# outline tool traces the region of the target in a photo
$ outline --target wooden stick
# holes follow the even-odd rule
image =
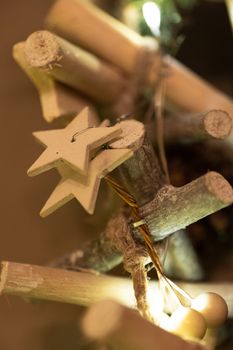
[[[160,190],[153,200],[141,207],[141,214],[148,224],[152,235],[155,242],[165,238],[171,234],[232,203],[233,199],[233,192],[231,186],[221,175],[211,172],[180,188],[175,188],[171,186],[167,186]],[[111,219],[106,229],[97,240],[90,242],[80,250],[64,257],[54,264],[65,268],[76,269],[79,267],[95,269],[102,272],[112,268],[121,261],[122,257],[114,242],[113,237],[121,236],[123,227],[128,229],[129,219],[121,212]],[[149,176],[151,175],[141,174],[138,169],[128,167],[128,173],[139,172],[135,176],[138,180],[131,181],[131,189],[135,195],[142,189],[139,199],[141,202],[149,199],[148,194],[150,191],[145,190],[140,181],[144,176]],[[140,241],[141,237],[137,230],[131,225],[135,239]],[[142,130],[138,124],[135,135],[141,135]],[[127,184],[127,173],[125,172],[124,184]],[[131,140],[126,141],[136,144],[133,136]],[[161,179],[156,181],[156,186],[158,186]],[[152,178],[149,183],[153,186]],[[152,168],[144,167],[148,169],[152,172]],[[123,142],[122,147],[126,146]],[[145,168],[141,167],[142,171]],[[139,122],[133,121],[137,124]]]
[[[115,235],[122,235],[122,228],[127,223],[125,215],[122,213],[118,213],[110,219],[105,230],[99,234],[98,238],[89,241],[84,244],[81,248],[77,249],[72,252],[65,255],[49,263],[49,266],[78,271],[81,268],[94,270],[100,272],[105,272],[111,270],[122,262],[122,255],[120,251],[116,248],[115,243],[112,238],[113,231]]]
[[[126,279],[100,275],[89,272],[75,272],[32,265],[4,261],[1,263],[0,286],[0,294],[9,294],[31,299],[54,301],[82,305],[87,306],[94,302],[107,298],[112,297],[121,302],[126,303],[132,307],[135,305],[135,300],[131,281]]]
[[[58,119],[66,122],[71,119],[81,111],[87,104],[92,111],[93,118],[95,125],[98,123],[98,119],[93,107],[92,107],[90,102],[85,100],[84,98],[80,96],[73,90],[59,83],[54,81],[51,77],[40,70],[36,68],[31,67],[28,63],[25,56],[25,42],[21,42],[13,45],[13,56],[15,60],[20,66],[34,84],[38,91],[43,115],[47,122],[51,122]]]
[[[121,138],[110,145],[111,148],[115,149],[130,148],[135,154],[110,174],[115,180],[130,192],[135,198],[140,206],[141,206],[151,201],[159,190],[165,185],[165,178],[163,174],[157,157],[154,151],[153,147],[146,134],[145,127],[142,123],[135,120],[128,120],[120,122],[120,125],[122,132]]]
[[[196,253],[188,236],[184,230],[179,230],[169,237],[169,241],[168,246],[164,267],[165,274],[172,278],[184,280],[189,281],[198,281],[203,279],[204,273],[199,261],[199,259]]]
[[[168,75],[166,79],[166,93],[168,101],[170,104],[170,109],[174,111],[183,112],[198,113],[214,109],[220,109],[227,112],[232,118],[233,114],[233,103],[232,99],[212,86],[196,74],[174,59],[168,56],[164,56],[164,61],[168,68]],[[233,132],[229,137],[230,142],[233,143]]]
[[[105,275],[98,275],[81,269],[75,272],[33,265],[10,262],[5,261],[1,263],[0,280],[0,293],[3,294],[15,295],[24,298],[39,300],[47,300],[88,306],[95,302],[108,298],[114,299],[129,307],[135,307],[136,305],[132,282],[129,278],[122,278]],[[193,297],[195,297],[202,293],[211,291],[219,294],[226,300],[229,311],[229,317],[233,317],[233,296],[232,292],[233,288],[233,283],[197,283],[177,282],[178,286],[185,290],[189,294]],[[157,287],[157,283],[149,281],[149,286],[151,293],[156,299]]]
[[[115,349],[134,350],[165,350],[169,349],[178,350],[182,349],[187,350],[198,350],[205,349],[205,347],[197,343],[190,343],[154,325],[150,322],[141,317],[138,313],[123,306],[112,300],[104,300],[92,306],[87,312],[83,320],[83,329],[86,335],[91,339],[107,343],[107,344]]]
[[[232,204],[233,200],[233,190],[230,184],[219,174],[215,172],[210,172],[201,177],[200,177],[186,185],[179,188],[175,188],[172,186],[168,186],[160,191],[153,201],[141,208],[141,215],[146,221],[155,240],[163,239],[172,233],[186,227],[187,226],[214,212]]]
[[[199,141],[211,139],[221,140],[227,138],[232,130],[233,121],[229,114],[223,111],[219,110],[212,110],[206,113],[196,114],[187,114],[185,115],[179,114],[168,116],[164,121],[164,134],[165,142],[169,143],[187,141]],[[147,129],[149,130],[149,134],[154,142],[156,138],[156,126],[149,125]]]
[[[39,69],[53,78],[74,88],[92,98],[97,102],[102,103],[112,103],[120,98],[124,93],[127,88],[127,80],[113,67],[87,52],[77,47],[65,40],[47,31],[39,31],[33,33],[27,38],[25,46],[25,52],[26,58],[31,67]]]
[[[80,46],[112,63],[123,70],[127,74],[131,75],[135,73],[135,69],[143,67],[144,75],[144,80],[149,80],[154,83],[158,78],[161,61],[158,49],[158,43],[154,40],[149,42],[143,38],[138,34],[89,2],[78,0],[58,0],[51,9],[46,20],[46,27],[68,40]]]

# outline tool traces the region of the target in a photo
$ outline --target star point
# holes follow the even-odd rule
[[[117,137],[121,135],[121,128],[117,125],[110,127],[92,127],[91,121],[91,117],[89,113],[88,108],[84,108],[79,115],[74,118],[72,122],[63,129],[43,131],[34,132],[33,135],[46,149],[36,161],[31,166],[28,171],[29,176],[37,175],[46,171],[54,167],[63,162],[69,166],[74,170],[82,174],[87,174],[89,162],[93,151]]]
[[[58,184],[45,204],[41,211],[41,216],[44,217],[52,213],[73,198],[77,199],[83,207],[89,214],[93,214],[97,198],[99,188],[101,180],[106,174],[110,172],[126,160],[133,154],[131,150],[127,149],[118,149],[114,150],[110,149],[108,150],[104,150],[97,155],[91,162],[89,172],[87,177],[80,175],[65,165],[59,166],[58,169],[62,179]]]

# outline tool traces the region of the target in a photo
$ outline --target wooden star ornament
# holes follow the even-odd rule
[[[102,178],[130,157],[132,156],[133,152],[128,149],[108,149],[100,152],[90,163],[88,172],[88,176],[81,175],[66,165],[65,164],[58,167],[58,170],[61,176],[61,180],[42,209],[40,215],[44,217],[50,214],[75,197],[89,214],[93,214],[95,207],[97,197],[101,179]]]
[[[88,108],[84,108],[64,129],[41,131],[33,133],[36,139],[46,147],[45,151],[41,155],[28,170],[28,175],[32,177],[62,164],[66,164],[75,171],[81,174],[87,174],[88,164],[93,151],[117,137],[121,134],[121,128],[117,125],[110,127],[94,127],[91,123],[91,117]]]

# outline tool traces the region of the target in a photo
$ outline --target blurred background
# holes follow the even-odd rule
[[[1,178],[0,259],[41,265],[79,246],[81,242],[98,234],[104,224],[97,222],[99,211],[98,205],[93,219],[89,217],[76,202],[72,201],[61,209],[45,219],[40,218],[39,212],[58,179],[56,173],[52,171],[35,178],[29,178],[26,173],[27,169],[41,152],[41,147],[33,141],[32,132],[49,128],[42,116],[38,96],[32,84],[12,58],[11,51],[14,44],[23,40],[32,32],[43,28],[43,20],[52,1],[46,0],[35,1],[23,0],[17,2],[9,0],[0,3],[0,96],[1,118],[0,141]],[[206,79],[233,97],[233,58],[232,29],[224,1],[185,1],[188,5],[183,7],[178,3],[178,14],[166,25],[171,27],[164,39],[164,48]],[[82,337],[79,333],[77,324],[84,309],[80,307],[55,303],[41,304],[30,304],[16,297],[0,296],[0,348],[6,350],[44,350],[81,349]],[[232,268],[233,264],[232,249],[228,249],[226,254],[221,255],[222,263],[221,268],[215,267],[210,273],[210,278],[217,280],[233,280]],[[121,5],[126,5],[126,1],[95,1],[100,5],[112,12]],[[148,34],[146,23],[137,23],[142,33]],[[229,341],[221,349],[232,349]],[[133,1],[131,5],[141,6],[139,2]],[[184,153],[183,160],[188,161]],[[215,258],[219,259],[215,249]]]

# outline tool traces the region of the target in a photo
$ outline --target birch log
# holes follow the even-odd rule
[[[197,142],[205,140],[222,140],[227,141],[227,138],[231,132],[233,124],[233,120],[229,114],[221,110],[212,110],[207,112],[194,114],[193,113],[187,114],[181,114],[171,115],[167,116],[164,120],[164,138],[166,143],[185,142]],[[153,142],[156,142],[157,128],[154,122],[146,126],[150,137]]]
[[[26,59],[25,54],[25,42],[21,42],[14,45],[13,50],[13,56],[15,60],[20,66],[38,90],[42,111],[44,117],[47,122],[51,122],[59,119],[66,122],[71,119],[80,112],[83,108],[87,106],[91,109],[91,113],[93,116],[94,125],[98,124],[98,119],[93,107],[91,105],[90,101],[85,100],[84,98],[79,95],[75,91],[56,81],[47,74],[35,67],[30,66]]]
[[[144,81],[150,81],[153,85],[158,78],[161,64],[158,44],[155,40],[151,41],[145,40],[138,34],[100,9],[89,2],[80,0],[58,0],[52,7],[46,19],[46,27],[70,41],[81,46],[91,52],[120,68],[124,72],[130,75],[134,74],[136,68],[139,75],[139,70],[143,69],[143,75],[142,77]]]
[[[185,112],[198,113],[214,109],[220,109],[227,112],[233,119],[233,100],[225,94],[220,91],[183,65],[170,56],[164,56],[164,63],[167,65],[168,73],[166,80],[166,96],[171,110],[179,112]],[[233,133],[231,133],[229,137],[229,142],[233,143]]]
[[[29,299],[53,301],[88,306],[98,301],[108,298],[113,299],[129,307],[135,308],[136,306],[132,282],[130,279],[92,273],[81,269],[75,272],[33,265],[4,261],[1,262],[0,279],[0,294],[7,294]],[[219,294],[226,300],[229,311],[229,317],[233,317],[233,284],[229,282],[219,283],[197,283],[177,282],[176,284],[193,297],[195,297],[202,293],[209,292],[213,292]],[[149,286],[152,296],[158,294],[157,283],[150,281]]]
[[[99,103],[112,103],[118,100],[124,94],[127,89],[127,80],[112,66],[102,61],[95,56],[59,37],[47,31],[39,31],[33,33],[27,38],[25,46],[25,56],[30,66],[38,69],[52,77],[56,80],[61,82],[83,93]]]

